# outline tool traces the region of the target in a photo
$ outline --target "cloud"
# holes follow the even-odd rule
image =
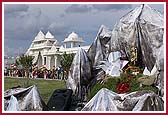
[[[23,48],[21,44],[16,44],[18,45],[17,50],[14,48],[10,47],[6,45],[5,48],[4,55],[9,56],[16,56],[22,54],[26,51],[24,46]]]
[[[67,15],[63,14],[65,13],[59,15],[61,16],[59,17],[63,18]]]
[[[17,52],[18,46],[22,46],[24,50],[28,48],[31,42],[34,38],[41,27],[46,28],[48,28],[49,22],[47,16],[46,17],[44,13],[43,15],[40,8],[32,8],[27,5],[12,5],[6,4],[4,7],[4,37],[5,41],[9,41],[4,43],[5,48],[5,52],[9,52],[8,54],[16,54],[15,49]]]
[[[55,23],[57,22],[53,22],[53,23],[49,25],[49,29],[52,29],[50,30],[55,29],[63,29],[65,25],[63,22],[57,23],[59,22]]]
[[[10,13],[23,12],[27,12],[29,8],[29,6],[24,4],[6,4],[4,8],[5,13]]]
[[[132,5],[130,4],[93,4],[93,8],[100,11],[104,11],[115,10],[119,10],[128,9],[132,8]]]
[[[120,10],[132,8],[132,5],[130,4],[94,4],[90,5],[92,4],[86,5],[87,4],[83,5],[83,4],[81,5],[77,4],[73,4],[71,5],[65,9],[65,13],[86,13],[94,10],[101,11],[117,10]]]
[[[48,27],[49,23],[49,22],[46,16],[44,15],[42,15],[41,9],[38,8],[34,9],[28,8],[27,5],[17,5],[13,4],[15,5],[5,5],[6,11],[4,15],[5,21],[4,20],[4,25],[5,39],[11,39],[20,40],[31,39],[32,33],[36,33],[41,27],[45,27],[44,28]],[[15,9],[15,14],[14,14],[8,11],[12,11],[12,9]],[[27,8],[29,9],[26,9]]]
[[[71,5],[66,9],[65,10],[66,13],[85,13],[91,11],[92,8],[88,5],[81,5],[77,4],[73,4]]]
[[[71,27],[63,22],[54,22],[50,24],[48,28],[48,31],[49,29],[51,33],[52,31],[52,33],[55,37],[60,43],[63,41],[66,36],[66,35],[70,29]]]
[[[24,50],[22,52],[26,51],[27,49],[30,45],[32,41],[39,31],[41,29],[45,34],[49,30],[61,44],[64,38],[68,36],[68,34],[74,31],[81,37],[85,40],[86,45],[91,44],[94,39],[95,38],[100,25],[103,24],[112,28],[115,23],[119,20],[119,18],[125,14],[134,6],[129,4],[122,4],[124,5],[118,4],[82,4],[73,4],[53,5],[29,4],[25,5],[21,4],[22,5],[10,4],[5,4],[4,9],[4,28],[5,52],[8,52],[8,54],[12,54],[17,53],[19,47]],[[163,9],[160,5],[159,8]],[[119,11],[121,12],[114,12],[116,11],[120,10]]]

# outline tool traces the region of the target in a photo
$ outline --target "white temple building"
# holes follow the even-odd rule
[[[82,46],[82,43],[84,43],[84,40],[78,36],[75,32],[73,32],[63,41],[64,47],[63,45],[61,46],[60,44],[55,38],[49,31],[46,34],[46,35],[41,31],[40,31],[32,42],[26,53],[26,55],[29,55],[34,57],[33,64],[35,64],[40,67],[41,66],[46,66],[48,70],[49,69],[50,69],[54,66],[56,67],[60,65],[60,58],[63,53],[66,52],[67,54],[72,53],[76,53],[79,47],[80,47],[86,51],[89,49],[89,46]]]

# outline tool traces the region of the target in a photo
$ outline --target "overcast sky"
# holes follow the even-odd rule
[[[84,45],[90,45],[95,38],[99,28],[102,24],[108,27],[112,30],[115,23],[118,22],[121,17],[139,5],[140,4],[83,4],[5,4],[4,7],[4,54],[10,56],[15,55],[19,53],[24,53],[29,47],[32,41],[39,31],[41,30],[45,33],[49,30],[61,44],[64,39],[73,31],[75,32],[82,38],[86,41]],[[150,4],[150,6],[164,14],[164,4]]]

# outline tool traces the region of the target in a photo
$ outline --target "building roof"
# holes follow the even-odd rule
[[[50,52],[56,51],[56,46],[54,44],[49,51]]]
[[[55,41],[53,44],[55,46],[60,46],[59,42],[56,40]]]
[[[66,38],[65,39],[63,42],[65,43],[68,42],[84,42],[81,37],[80,39],[79,36],[74,32],[70,33],[72,34],[68,34],[70,35]]]
[[[45,38],[54,38],[54,36],[48,31],[46,35],[45,34]]]
[[[35,36],[35,40],[38,40],[46,38],[45,37],[44,33],[40,30],[36,37]]]
[[[53,44],[50,50],[49,51],[49,52],[53,52],[57,50],[57,48],[60,48],[60,45],[58,41],[56,40]]]

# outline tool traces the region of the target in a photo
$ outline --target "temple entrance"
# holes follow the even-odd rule
[[[51,56],[50,66],[50,70],[54,65],[55,67],[55,60],[54,56]]]
[[[37,65],[40,66],[42,65],[42,57],[40,51],[38,57]]]

